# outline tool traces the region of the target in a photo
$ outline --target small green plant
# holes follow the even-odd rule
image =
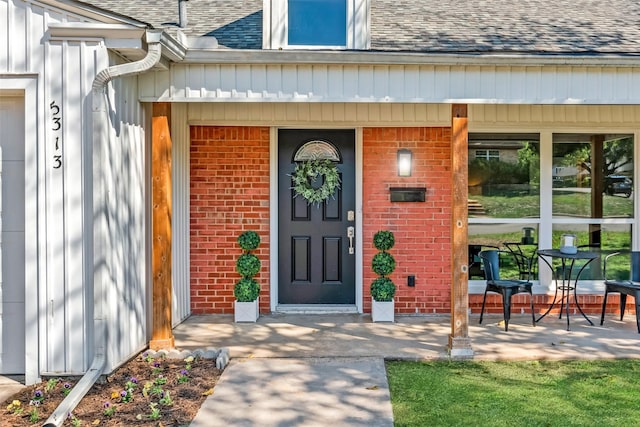
[[[150,410],[149,414],[148,415],[140,414],[136,415],[136,419],[141,420],[144,418],[147,418],[153,420],[157,420],[162,417],[161,416],[160,410],[157,403],[153,402],[149,404]]]
[[[157,406],[157,403],[150,403],[150,413],[148,417],[153,420],[156,420],[160,418],[161,417],[160,410]]]
[[[40,416],[37,408],[32,408],[28,413],[29,417],[29,421],[32,423],[37,423],[39,420],[40,422]]]
[[[156,396],[162,395],[162,394],[164,391],[160,385],[153,385],[155,386],[151,387],[148,394],[149,394],[153,396],[155,395]]]
[[[47,381],[44,390],[46,391],[45,392],[49,393],[55,389],[57,385],[60,380],[59,378],[52,378]]]
[[[72,385],[68,382],[65,382],[61,391],[64,396],[68,396],[72,389]]]
[[[189,377],[188,375],[189,371],[186,369],[182,369],[179,374],[178,379],[178,383],[181,384],[185,383],[189,381]]]
[[[82,425],[82,421],[76,417],[71,413],[69,413],[68,416],[68,418],[72,426],[77,427],[81,426]]]
[[[234,295],[238,302],[250,302],[254,301],[258,298],[260,290],[259,284],[254,278],[258,273],[261,267],[261,263],[258,257],[250,252],[257,248],[260,242],[260,236],[254,231],[244,231],[238,238],[238,242],[243,252],[238,259],[236,263],[236,271],[240,274],[241,278],[234,286]]]
[[[116,411],[116,407],[109,402],[104,402],[103,407],[103,415],[110,417],[114,415]]]
[[[161,375],[154,380],[154,384],[157,385],[163,385],[167,383],[167,378]]]
[[[148,352],[144,352],[142,355],[142,359],[146,362],[148,363],[152,361],[153,359],[150,355],[150,353]]]
[[[128,389],[134,389],[137,387],[138,383],[138,381],[136,377],[131,377],[126,383],[125,388]]]
[[[371,283],[370,292],[373,299],[378,302],[385,302],[392,301],[395,295],[396,287],[392,280],[388,276],[396,269],[396,263],[394,257],[387,251],[393,247],[395,243],[395,239],[392,232],[383,230],[376,233],[373,238],[374,247],[380,251],[373,256],[372,263],[372,270],[380,276]]]
[[[14,400],[6,407],[7,411],[13,414],[20,414],[23,412],[23,408],[21,404],[20,400]]]
[[[148,397],[153,386],[153,385],[151,382],[147,381],[144,385],[142,391],[142,393],[144,397]]]
[[[160,361],[155,361],[153,364],[152,375],[159,375],[163,370],[162,365]]]
[[[127,403],[133,400],[133,390],[131,389],[125,389],[120,392],[120,396],[121,400],[123,403]]]
[[[191,365],[196,359],[192,356],[190,356],[184,359],[185,365],[185,369],[190,370],[191,370]]]
[[[161,394],[161,399],[160,397],[159,403],[164,406],[172,406],[173,404],[173,402],[170,396],[169,390]]]
[[[44,394],[42,390],[36,390],[31,400],[30,401],[30,405],[33,405],[38,406],[44,399]]]

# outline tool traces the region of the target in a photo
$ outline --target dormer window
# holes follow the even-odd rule
[[[325,46],[346,47],[347,9],[347,0],[288,0],[288,45],[293,46]]]
[[[368,17],[370,0],[264,0],[263,20],[263,49],[368,49],[369,43]]]

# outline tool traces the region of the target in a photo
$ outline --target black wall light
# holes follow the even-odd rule
[[[412,170],[412,152],[407,149],[401,149],[397,151],[397,158],[398,176],[407,177],[411,176]]]

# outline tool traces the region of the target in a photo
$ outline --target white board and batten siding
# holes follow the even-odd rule
[[[188,111],[182,104],[173,104],[171,112],[172,156],[172,290],[173,295],[172,302],[172,326],[176,326],[184,320],[191,314],[190,303],[190,186],[190,139],[188,123]]]
[[[33,279],[24,284],[27,295],[37,295],[37,301],[26,300],[33,315],[26,321],[39,323],[35,334],[27,336],[26,383],[34,382],[39,375],[83,374],[92,362],[94,296],[92,292],[94,266],[92,232],[93,226],[92,181],[93,177],[92,84],[96,73],[115,62],[100,39],[52,38],[46,31],[51,24],[74,22],[90,22],[87,18],[34,1],[0,0],[0,48],[7,53],[0,56],[0,96],[10,92],[14,80],[29,79],[36,81],[36,90],[12,92],[22,97],[25,105],[38,107],[25,109],[26,117],[36,125],[26,128],[25,161],[35,163],[35,178],[27,175],[27,182],[34,182],[25,192],[27,206],[33,204],[34,210],[27,210],[25,221],[27,234],[35,236],[35,256],[27,258],[25,268]],[[108,365],[119,363],[147,343],[147,258],[148,238],[145,217],[147,190],[147,149],[144,132],[146,116],[137,99],[137,77],[112,83],[120,86],[118,98],[111,96],[112,139],[117,143],[107,148],[109,163],[102,168],[111,193],[104,211],[110,220],[110,259],[101,260],[112,275],[106,308],[109,313]]]
[[[290,65],[256,64],[174,64],[169,71],[156,73],[152,78],[145,78],[140,87],[140,99],[144,101],[205,102],[277,102],[450,103],[487,104],[628,105],[640,104],[640,66],[593,66],[558,65],[536,66],[413,65],[319,64]]]

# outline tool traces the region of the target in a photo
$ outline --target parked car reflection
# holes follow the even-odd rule
[[[622,194],[627,198],[631,196],[632,190],[633,185],[631,179],[625,176],[621,175],[608,175],[605,179],[605,193],[609,195]]]

